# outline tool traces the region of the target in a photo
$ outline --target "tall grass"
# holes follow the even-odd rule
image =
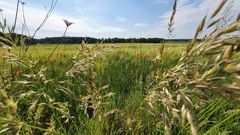
[[[221,19],[220,12],[228,1],[224,0],[211,15],[205,16],[200,24],[192,41],[182,50],[183,46],[162,46],[152,52],[141,45],[141,51],[134,47],[122,48],[117,48],[102,44],[90,45],[84,42],[78,46],[59,47],[59,48],[47,46],[43,47],[37,46],[33,48],[24,44],[24,38],[17,39],[10,33],[5,33],[3,28],[0,34],[1,57],[0,64],[0,134],[195,134],[238,134],[240,130],[240,106],[239,53],[240,49],[239,45],[240,15],[234,21],[226,23],[223,28],[216,27]],[[200,43],[195,41],[203,31],[208,29],[212,31]],[[39,56],[35,57],[33,52],[36,48],[39,52]],[[19,49],[19,39],[24,52]],[[51,47],[54,51],[46,52]],[[69,49],[68,54],[62,51]],[[177,0],[174,7],[176,13]],[[70,53],[73,49],[76,52]],[[173,28],[173,18],[171,23]]]

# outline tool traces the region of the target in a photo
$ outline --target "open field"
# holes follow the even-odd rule
[[[24,125],[24,129],[21,133],[29,132],[28,130],[34,134],[38,134],[43,132],[52,132],[55,134],[72,134],[76,133],[83,134],[163,134],[165,129],[161,120],[162,107],[152,109],[146,99],[147,94],[153,85],[151,81],[153,76],[157,70],[158,75],[163,76],[163,73],[176,66],[182,53],[186,50],[187,45],[177,44],[166,44],[164,48],[164,52],[162,56],[162,62],[160,65],[153,61],[159,53],[162,44],[101,44],[98,46],[103,46],[111,49],[105,55],[103,60],[100,56],[92,66],[84,65],[92,69],[84,74],[85,70],[79,69],[83,73],[79,73],[79,77],[82,76],[84,81],[77,76],[72,78],[66,75],[74,66],[74,62],[72,62],[72,57],[78,53],[86,53],[90,55],[88,51],[79,50],[80,45],[60,45],[52,56],[48,57],[56,46],[54,45],[43,45],[31,46],[28,51],[26,57],[38,61],[31,71],[31,69],[15,65],[13,66],[13,70],[16,74],[14,86],[12,91],[24,91],[29,88],[26,94],[33,95],[24,99],[21,94],[18,106],[18,117],[25,121],[23,123],[31,123],[34,127]],[[227,102],[224,98],[214,97],[216,98],[207,102],[194,109],[196,113],[194,117],[199,120],[197,126],[199,133],[217,134],[223,131],[231,130],[231,134],[240,133],[239,124],[240,118],[237,111],[240,106]],[[89,115],[88,108],[85,110],[89,103],[84,101],[84,97],[93,96],[91,99],[91,104],[97,105],[97,112]],[[189,125],[183,128],[179,125],[173,128],[173,133],[188,134]],[[43,80],[35,78],[25,78],[30,75],[41,75]],[[12,52],[18,56],[20,47],[13,47]],[[236,114],[229,115],[225,110],[235,110]],[[98,89],[105,86],[109,86],[96,93],[91,90]],[[104,96],[106,94],[106,98],[101,99],[92,95]],[[36,87],[31,85],[31,81],[36,83]],[[95,46],[92,48],[97,48],[95,44],[88,47]],[[229,75],[226,80],[231,80]],[[37,96],[32,92],[38,92]],[[54,124],[49,127],[49,123]],[[50,131],[50,127],[55,130]],[[89,55],[83,55],[85,58]],[[90,84],[84,84],[90,81]],[[27,107],[27,111],[23,109]],[[64,119],[68,121],[64,123]]]
[[[141,44],[137,43],[119,43],[117,44],[99,44],[102,46],[111,47],[115,48],[114,51],[122,51],[129,52],[134,54],[141,51],[145,53],[151,53],[156,54],[158,49],[162,44],[158,44],[144,43]],[[54,50],[55,46],[56,45],[47,44],[43,44],[45,45],[36,45],[36,47],[32,46],[29,48],[28,55],[36,56],[38,52],[41,56],[51,55],[49,54]],[[81,44],[65,44],[67,45],[60,44],[55,53],[55,54],[59,51],[67,55],[72,55],[77,53],[79,49],[80,45]],[[182,53],[183,50],[187,48],[186,47],[187,43],[167,43],[165,48],[167,51],[165,52],[173,53],[171,52],[179,53],[177,52]],[[64,50],[65,47],[65,52]],[[93,46],[95,46],[94,44]]]
[[[13,28],[9,27],[0,7],[1,16],[3,20],[0,25],[0,135],[191,135],[239,135],[240,129],[240,14],[233,10],[234,0],[222,0],[215,9],[203,17],[190,41],[186,39],[175,39],[175,16],[182,9],[181,15],[190,15],[182,19],[191,17],[188,23],[180,22],[183,29],[180,36],[184,37],[185,30],[192,29],[192,15],[187,13],[194,11],[198,13],[211,1],[199,2],[181,2],[178,8],[178,0],[173,0],[172,13],[168,12],[163,13],[157,19],[170,19],[165,26],[169,33],[162,33],[169,39],[157,38],[149,38],[155,34],[159,35],[156,30],[147,30],[150,26],[151,19],[145,23],[136,23],[127,29],[141,35],[140,30],[133,30],[141,27],[146,38],[137,38],[123,29],[110,25],[110,20],[106,18],[107,22],[103,28],[100,24],[91,25],[90,21],[87,16],[81,19],[89,21],[86,23],[76,20],[81,25],[87,24],[83,31],[73,30],[77,32],[85,32],[100,36],[101,31],[105,32],[102,39],[87,37],[70,37],[66,36],[69,27],[76,24],[63,18],[65,29],[61,37],[35,39],[38,32],[45,24],[57,25],[53,23],[46,23],[56,5],[57,0],[53,0],[49,9],[43,21],[33,34],[31,35],[27,26],[24,10],[25,2],[18,0]],[[18,14],[20,4],[22,11],[22,34],[18,34],[19,20]],[[126,19],[118,16],[114,22],[128,24],[128,20],[133,21],[133,16]],[[130,34],[132,38],[107,38],[108,33],[114,35],[126,35]],[[82,44],[37,44],[40,43],[77,43],[82,41]],[[49,33],[56,34],[58,30],[50,29]],[[144,10],[148,4],[140,2]],[[161,25],[168,20],[160,20]],[[6,5],[13,5],[6,2],[0,2]],[[107,44],[94,44],[102,41]],[[175,41],[184,41],[189,43],[179,43]],[[126,0],[123,7],[128,5]],[[109,3],[100,1],[104,5]],[[84,42],[94,43],[88,45]],[[67,4],[73,4],[69,0]],[[9,6],[10,9],[16,6]],[[169,14],[169,18],[165,16]]]

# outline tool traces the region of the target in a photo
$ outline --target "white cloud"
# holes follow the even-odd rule
[[[171,7],[169,8],[169,12],[164,13],[160,16],[156,22],[147,23],[141,22],[134,24],[132,30],[131,28],[127,29],[115,26],[110,26],[107,24],[101,24],[101,20],[98,19],[99,16],[91,17],[91,13],[94,12],[98,13],[106,12],[104,8],[94,8],[90,6],[94,1],[96,6],[103,1],[99,0],[85,0],[90,1],[88,5],[81,4],[83,8],[82,15],[79,10],[80,17],[73,17],[61,15],[54,11],[52,15],[49,19],[45,26],[41,29],[37,35],[37,38],[49,36],[61,36],[65,28],[65,25],[62,19],[67,19],[75,23],[68,29],[67,36],[81,36],[104,37],[124,37],[129,36],[133,37],[141,35],[143,37],[162,37],[166,38],[168,33],[167,29],[169,20],[171,13]],[[204,15],[212,12],[221,1],[222,0],[178,0],[178,7],[176,15],[174,21],[174,34],[176,34],[176,38],[192,38],[197,27]],[[38,7],[34,7],[34,5],[29,5],[32,3],[27,3],[25,9],[27,23],[29,27],[31,34],[38,26],[43,19],[46,14],[46,9],[42,9]],[[3,13],[6,18],[7,16],[7,21],[10,26],[13,25],[14,18],[16,6],[16,0],[0,0],[0,8],[4,9]],[[240,11],[240,4],[239,0],[235,0],[233,12],[236,16]],[[23,22],[21,11],[21,7],[20,9],[18,20],[17,32],[21,33],[21,25]],[[115,18],[114,17],[115,21],[126,22],[126,18],[120,16]],[[173,2],[169,0],[156,0],[156,2],[168,2]],[[137,29],[138,31],[136,33],[136,27],[145,29]],[[127,21],[131,22],[130,17]],[[80,4],[79,0],[75,0]],[[1,18],[0,16],[0,21],[2,21]]]
[[[68,29],[67,35],[72,36],[97,36],[103,33],[106,34],[106,33],[110,35],[113,33],[118,33],[124,31],[124,29],[122,28],[117,27],[113,26],[105,26],[100,24],[95,20],[93,18],[85,17],[72,18],[68,16],[62,16],[55,12],[53,12],[46,24],[39,32],[36,37],[38,38],[45,37],[56,36],[60,36],[62,35],[65,28],[65,25],[62,19],[67,19],[75,23]],[[46,14],[46,10],[42,10],[36,7],[30,7],[29,8],[28,3],[25,8],[25,14],[27,23],[31,34],[33,34],[34,31],[38,26],[44,18]],[[14,18],[16,6],[15,7],[16,1],[14,0],[10,0],[6,1],[0,0],[0,4],[4,15],[7,19],[8,24],[11,26],[13,25]],[[22,25],[23,21],[22,17],[21,8],[19,9],[19,13],[16,32],[21,33],[22,29]]]
[[[137,23],[136,22],[135,27],[144,27],[148,25],[144,23],[143,23]]]
[[[116,20],[118,22],[125,22],[127,20],[123,17],[117,17]]]
[[[212,13],[212,12],[218,5],[221,1],[222,0],[198,0],[194,1],[188,0],[179,0],[177,11],[177,12],[174,19],[174,33],[176,34],[176,38],[192,38],[194,34],[196,29],[203,17],[207,14]],[[166,13],[159,17],[159,21],[158,26],[153,30],[145,33],[151,35],[156,35],[160,37],[167,37],[168,29],[167,31],[168,26],[167,25],[172,12],[170,9],[170,11]],[[240,3],[235,0],[233,11],[234,11],[235,15],[240,11],[239,6],[240,8]]]

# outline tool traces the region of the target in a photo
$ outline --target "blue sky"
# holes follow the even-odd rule
[[[58,0],[57,5],[47,23],[37,35],[37,38],[57,36],[61,36],[64,30],[65,25],[61,19],[66,19],[75,23],[69,29],[67,36],[88,36],[100,38],[115,37],[121,37],[125,38],[132,37],[158,37],[167,38],[167,25],[172,8],[173,0]],[[192,37],[199,22],[207,12],[209,12],[213,10],[221,0],[179,0],[178,9],[175,20],[175,25],[174,25],[176,37],[174,38],[190,38]],[[27,23],[31,34],[37,28],[44,16],[51,3],[51,0],[23,0],[26,2],[25,11]],[[7,18],[9,24],[11,25],[13,21],[17,0],[0,0],[0,7],[3,11],[4,16]],[[17,28],[17,32],[21,32],[21,28],[23,21],[22,16],[20,11],[19,15]],[[239,13],[240,9],[237,8],[240,4],[239,0],[235,0],[233,10],[235,14]]]

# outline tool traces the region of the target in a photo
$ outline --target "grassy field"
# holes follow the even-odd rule
[[[155,44],[147,43],[143,44],[133,43],[120,43],[118,44],[101,44],[101,46],[111,47],[115,48],[114,51],[123,51],[132,53],[136,53],[141,51],[144,53],[151,53],[156,54],[158,50],[158,48],[162,45],[160,44]],[[28,55],[37,56],[38,53],[41,56],[46,56],[51,54],[55,47],[55,45],[47,44],[43,44],[45,45],[36,45],[36,47],[33,46],[29,48]],[[73,55],[77,53],[79,49],[80,45],[81,44],[69,44],[65,45],[61,44],[58,47],[56,52],[55,53],[55,54],[59,51],[67,55]],[[183,49],[185,49],[187,43],[170,43],[166,44],[166,46],[167,51],[165,52],[173,53],[171,52],[179,53],[177,52],[182,53]],[[19,50],[19,49],[20,48],[16,49]],[[92,45],[95,46],[97,45]],[[65,47],[65,52],[64,50]]]
[[[99,48],[95,50],[96,45],[90,45],[83,50],[79,50],[82,45],[60,45],[52,56],[49,57],[56,45],[38,45],[30,47],[25,57],[34,60],[31,62],[24,62],[24,57],[22,64],[29,64],[28,68],[16,64],[12,67],[15,74],[15,80],[11,87],[14,96],[13,100],[18,101],[17,108],[18,115],[15,124],[22,127],[21,134],[27,133],[36,134],[48,133],[53,134],[165,134],[165,129],[162,117],[163,113],[163,106],[159,105],[156,107],[152,108],[147,99],[148,94],[155,85],[153,80],[158,76],[163,77],[165,72],[177,65],[182,54],[186,49],[186,45],[180,44],[166,44],[164,50],[160,64],[156,59],[161,50],[161,44],[101,44]],[[223,132],[227,134],[236,134],[240,132],[239,123],[240,120],[239,111],[240,106],[226,101],[224,98],[216,97],[206,102],[198,103],[192,96],[193,102],[197,107],[193,109],[195,110],[194,119],[198,119],[196,127],[200,134],[219,134]],[[192,127],[187,123],[184,127],[180,124],[176,124],[172,129],[172,134],[190,134],[189,129]],[[12,52],[19,56],[20,47],[13,47]],[[96,55],[103,52],[107,48],[111,48],[104,53],[104,57]],[[75,69],[76,62],[79,68]],[[6,69],[11,70],[8,64]],[[231,109],[234,113],[226,111]],[[78,57],[74,56],[79,53]],[[89,56],[93,54],[97,56]]]
[[[146,44],[104,44],[54,45],[41,44],[26,47],[24,38],[17,39],[9,28],[9,33],[5,33],[6,25],[1,25],[0,39],[0,135],[32,135],[54,135],[134,135],[203,135],[236,135],[240,133],[240,47],[239,43],[240,15],[236,16],[235,20],[229,18],[231,8],[233,3],[226,6],[222,17],[221,10],[228,1],[223,0],[213,13],[205,16],[198,27],[192,40],[188,43]],[[168,27],[168,38],[174,38],[174,17],[177,11],[177,0],[175,0]],[[68,28],[72,23],[64,20],[66,27],[63,37],[65,37]],[[201,34],[207,32],[203,39]]]

